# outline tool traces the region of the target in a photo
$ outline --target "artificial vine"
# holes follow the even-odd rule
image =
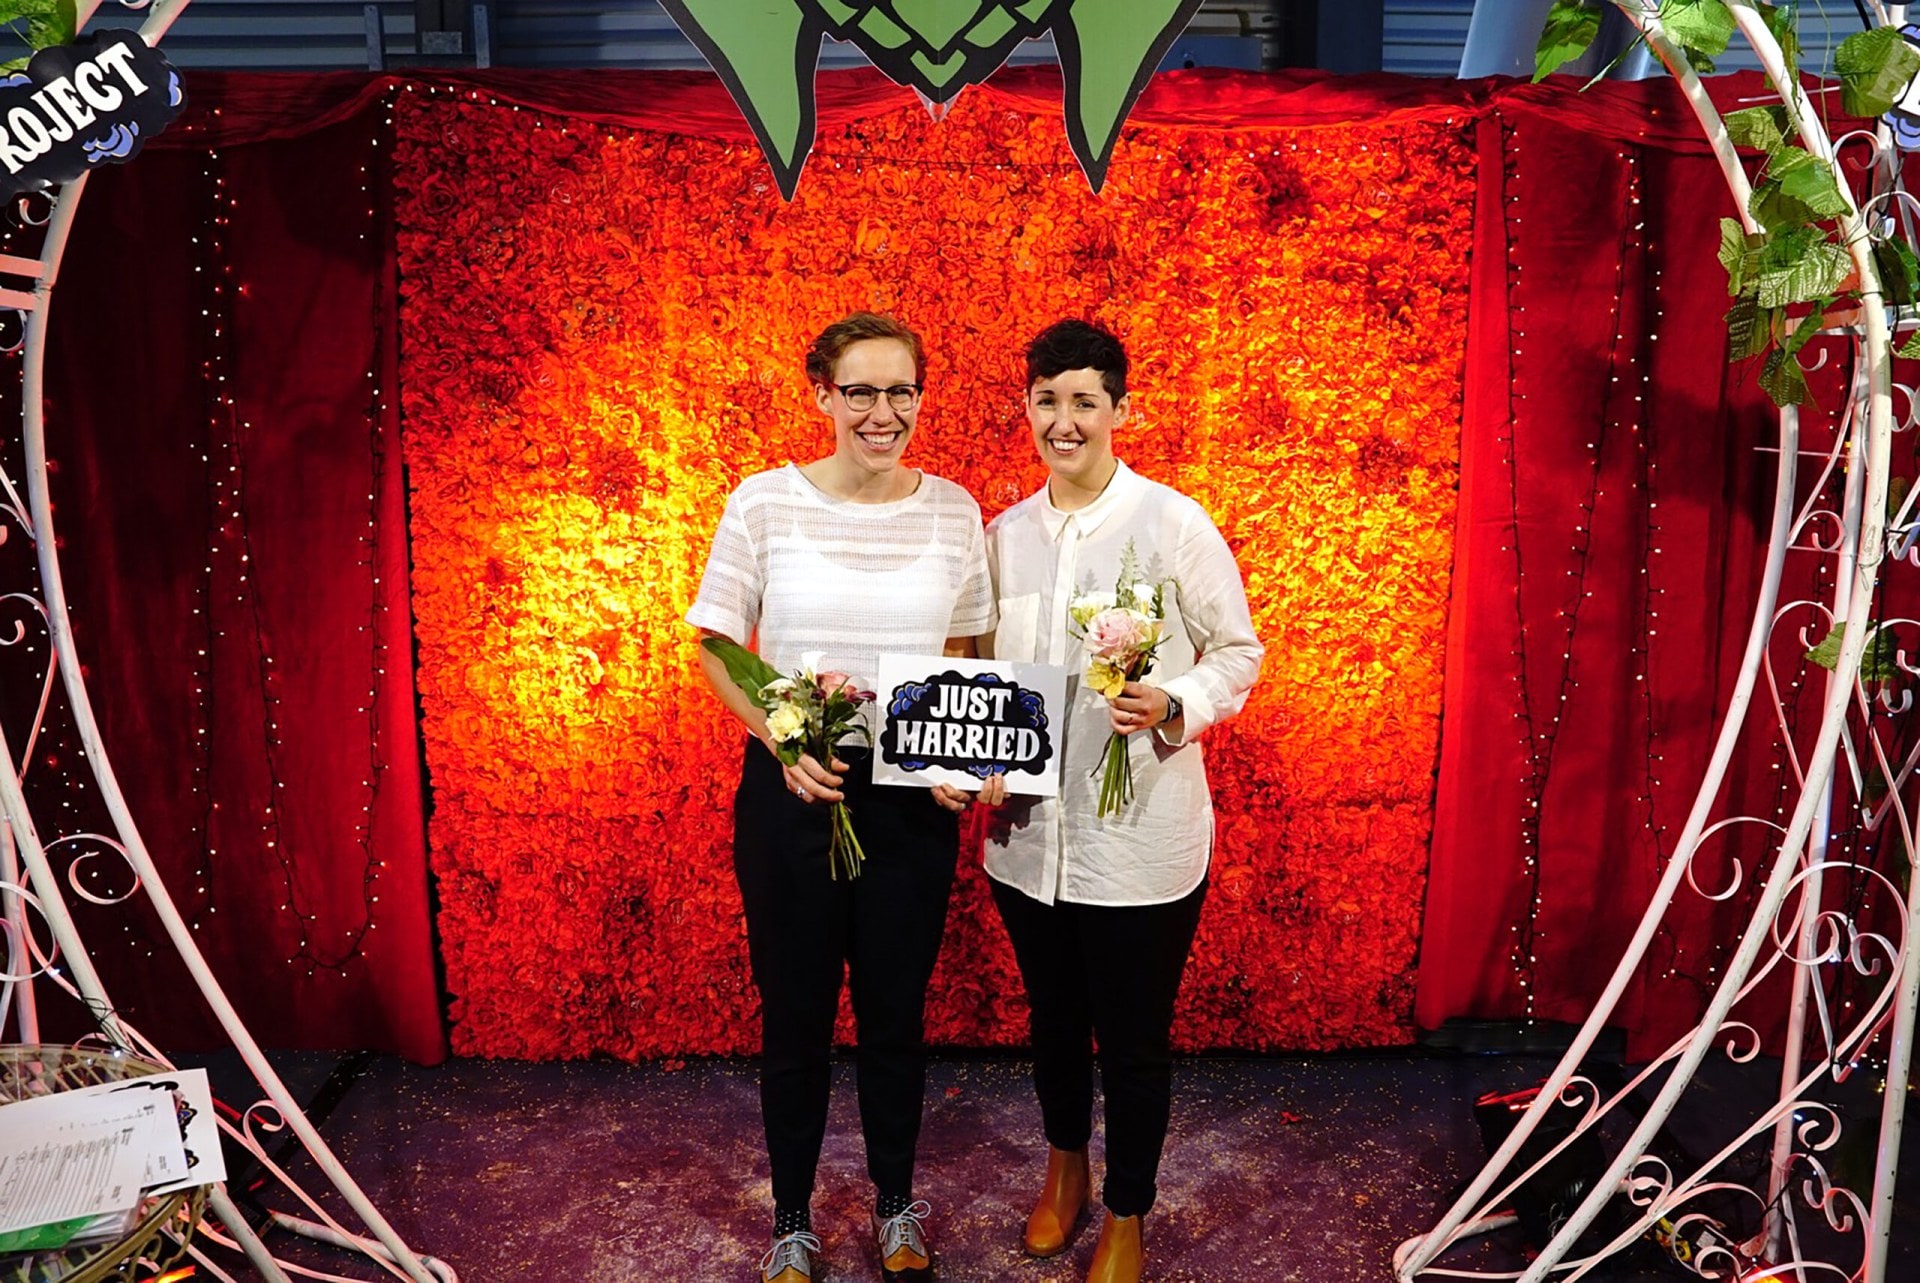
[[[31,51],[58,45],[70,44],[75,40],[78,26],[76,0],[0,0],[0,22]],[[31,56],[30,51],[0,64],[0,74],[20,71],[27,66]]]
[[[1805,404],[1812,398],[1797,355],[1842,309],[1869,303],[1847,249],[1843,220],[1853,208],[1831,163],[1799,144],[1789,111],[1774,105],[1731,112],[1722,119],[1731,142],[1762,156],[1747,211],[1759,230],[1749,233],[1741,221],[1724,217],[1719,257],[1728,274],[1729,361],[1764,357],[1758,382],[1777,405]],[[1738,28],[1733,10],[1740,7],[1759,15],[1780,44],[1790,76],[1798,78],[1798,49],[1792,6],[1756,0],[1660,0],[1658,28],[1695,71],[1710,72]],[[1889,26],[1853,34],[1833,52],[1833,71],[1839,82],[1841,111],[1871,121],[1891,111],[1920,70],[1920,50]],[[1586,52],[1600,31],[1604,0],[1555,0],[1536,49],[1536,82]],[[1863,224],[1881,284],[1875,306],[1912,307],[1920,297],[1920,260],[1887,218]],[[1898,353],[1920,357],[1919,330]]]

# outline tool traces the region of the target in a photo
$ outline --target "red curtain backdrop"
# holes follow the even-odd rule
[[[695,682],[679,625],[720,499],[743,472],[822,449],[794,368],[803,337],[850,306],[896,307],[929,332],[937,366],[920,463],[968,483],[991,514],[1038,482],[1018,420],[1015,355],[1028,330],[1064,311],[1116,324],[1142,357],[1131,461],[1202,498],[1235,542],[1272,649],[1254,707],[1210,747],[1222,807],[1215,889],[1180,1017],[1184,1046],[1307,1047],[1393,1043],[1452,1015],[1578,1018],[1604,979],[1683,818],[1744,632],[1771,469],[1772,422],[1742,373],[1725,371],[1713,234],[1723,189],[1672,89],[1188,73],[1155,81],[1123,140],[1106,201],[1089,198],[1060,136],[1057,79],[1026,72],[969,92],[941,125],[871,74],[823,77],[820,145],[794,205],[781,206],[732,104],[704,75],[478,73],[425,78],[193,76],[191,113],[137,161],[94,182],[55,303],[52,424],[60,523],[85,664],[144,833],[248,1018],[270,1043],[440,1051],[405,593],[417,615],[445,964],[460,1050],[511,1055],[662,1054],[752,1047],[754,1018],[724,850],[732,736]],[[1018,1040],[1018,990],[975,869],[962,883],[934,998],[938,1035],[969,1044]],[[138,911],[88,916],[116,1001],[169,1046],[208,1032]],[[1649,1046],[1695,1012],[1735,902],[1679,918],[1620,1018]],[[1728,795],[1752,808],[1779,793],[1776,753],[1742,757]],[[60,785],[72,750],[56,725],[33,783]],[[398,403],[404,398],[413,530],[404,538]]]
[[[1716,258],[1719,218],[1733,213],[1725,185],[1670,85],[1602,86],[1582,97],[1540,88],[1516,88],[1480,126],[1481,183],[1442,752],[1416,1016],[1427,1027],[1454,1015],[1582,1021],[1601,992],[1676,846],[1736,674],[1759,581],[1774,484],[1778,424],[1749,364],[1725,364],[1725,275]],[[1736,859],[1750,874],[1742,892],[1716,903],[1685,889],[1612,1021],[1628,1030],[1632,1055],[1656,1054],[1696,1019],[1748,916],[1753,871],[1772,851],[1765,830],[1739,827],[1706,844],[1694,867],[1701,888],[1724,889]],[[1773,815],[1791,801],[1786,756],[1765,738],[1769,712],[1743,740],[1716,814]],[[1792,720],[1803,741],[1818,721],[1803,643],[1787,633],[1772,651]],[[1844,385],[1833,366],[1816,381],[1822,404],[1803,415],[1809,445],[1825,448]],[[1780,600],[1831,599],[1822,558],[1793,559]],[[1763,996],[1737,1012],[1767,1034],[1778,1017]],[[1738,76],[1714,87],[1729,106],[1756,86]],[[1816,641],[1826,628],[1801,611]]]
[[[386,1048],[426,1062],[445,1055],[427,897],[421,775],[411,672],[404,487],[393,386],[392,299],[381,114],[366,109],[294,136],[209,150],[193,140],[214,119],[230,77],[194,77],[195,113],[132,164],[102,171],[84,199],[51,312],[49,442],[61,550],[79,650],[107,746],[147,844],[205,953],[252,1031],[269,1047]],[[223,1037],[139,901],[80,915],[115,1005],[164,1049],[218,1046]],[[76,830],[109,831],[81,775],[63,711],[56,707],[31,783]],[[94,859],[97,894],[126,887]]]

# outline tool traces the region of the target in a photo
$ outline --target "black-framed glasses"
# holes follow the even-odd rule
[[[827,384],[838,392],[851,410],[861,413],[873,409],[881,395],[885,395],[891,408],[897,412],[907,412],[917,407],[924,390],[923,385],[916,383],[892,385],[883,389],[867,384],[840,385],[836,383]]]

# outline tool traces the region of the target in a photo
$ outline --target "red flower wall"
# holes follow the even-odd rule
[[[1211,895],[1182,998],[1176,1039],[1183,1048],[1321,1048],[1406,1042],[1430,827],[1459,452],[1467,261],[1474,187],[1472,125],[1413,122],[1235,133],[1135,127],[1121,140],[1103,198],[1086,192],[1057,119],[968,94],[939,125],[912,108],[823,133],[793,203],[782,203],[753,147],[620,129],[415,90],[396,103],[402,363],[421,695],[435,802],[430,832],[457,1052],[486,1055],[635,1057],[757,1049],[757,1021],[727,843],[738,733],[696,675],[692,632],[682,624],[724,498],[745,474],[832,448],[799,369],[807,339],[855,307],[900,314],[929,340],[928,402],[911,462],[968,486],[991,517],[1043,478],[1023,428],[1018,356],[1031,332],[1061,315],[1093,316],[1121,332],[1136,359],[1134,420],[1118,445],[1127,461],[1206,504],[1238,554],[1269,659],[1246,714],[1207,740],[1220,821]],[[930,1035],[947,1044],[1012,1045],[1025,1039],[1019,982],[975,860],[966,861],[931,1002]]]

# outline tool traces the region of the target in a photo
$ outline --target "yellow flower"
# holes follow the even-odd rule
[[[796,704],[783,702],[768,715],[768,730],[775,740],[784,743],[798,738],[805,732],[805,715]]]
[[[1095,658],[1089,661],[1087,676],[1088,684],[1102,696],[1108,698],[1118,697],[1123,688],[1126,680],[1124,670],[1106,660]]]

